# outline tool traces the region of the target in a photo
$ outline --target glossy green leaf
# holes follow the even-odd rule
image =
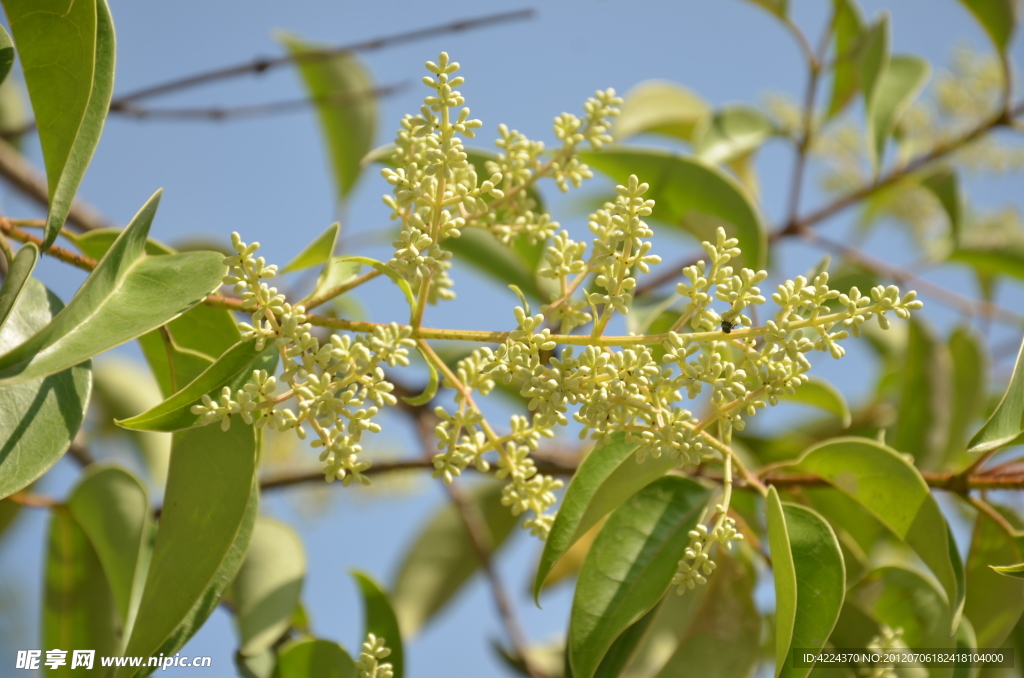
[[[745,106],[730,106],[717,111],[701,125],[695,144],[695,151],[701,159],[707,162],[717,164],[733,161],[756,150],[775,134],[775,126],[768,117],[757,109]]]
[[[24,290],[30,278],[39,257],[38,247],[33,243],[29,243],[20,249],[12,261],[0,287],[0,330],[2,330],[5,323],[13,310],[18,299]]]
[[[221,255],[213,252],[199,252],[162,256],[147,256],[143,254],[144,245],[160,196],[159,192],[148,201],[117,240],[63,311],[39,332],[16,348],[0,356],[0,383],[20,383],[58,372],[136,337],[176,317],[198,303],[219,286],[226,270]]]
[[[587,556],[577,582],[570,619],[568,648],[574,678],[591,678],[608,650],[621,633],[650,610],[666,592],[688,542],[687,533],[693,529],[710,494],[708,490],[692,480],[669,475],[658,480],[639,491],[612,513]]]
[[[709,592],[716,590],[714,580],[710,579],[708,586],[700,586],[681,595],[671,589],[654,609],[656,613],[642,641],[622,674],[622,678],[649,678],[656,675],[665,667],[698,619],[698,615],[702,615],[710,612]],[[739,587],[737,593],[743,594]]]
[[[126,655],[151,656],[161,653],[172,654],[195,632],[213,609],[240,566],[255,522],[257,495],[254,482],[256,470],[256,436],[252,427],[236,420],[226,433],[217,426],[208,426],[175,434],[171,462],[159,526],[136,622],[125,651]],[[135,671],[127,667],[116,674],[121,677],[133,675]]]
[[[839,616],[845,596],[846,572],[838,541],[832,529],[820,515],[806,507],[781,503],[776,490],[771,487],[767,499],[768,534],[775,580],[776,604],[776,676],[801,678],[810,673],[811,667],[795,667],[791,656],[794,648],[817,650],[827,641]]]
[[[102,258],[121,234],[123,230],[114,228],[104,228],[78,233],[68,232],[64,235],[85,255],[93,259],[98,260]],[[144,250],[147,255],[175,254],[175,250],[152,239],[147,239]]]
[[[1013,578],[1024,579],[1024,563],[1018,563],[1018,564],[1002,566],[992,565],[991,569],[1000,574]]]
[[[686,88],[673,82],[653,80],[640,83],[626,94],[620,115],[614,119],[614,138],[620,141],[640,133],[657,133],[693,142],[695,130],[702,121],[711,115],[711,108],[702,98]]]
[[[43,586],[41,641],[44,649],[95,649],[97,657],[117,654],[119,627],[117,609],[100,560],[88,537],[65,507],[56,507],[51,514]],[[70,676],[70,652],[67,664],[58,672]]]
[[[372,77],[355,54],[346,52],[322,59],[297,60],[297,67],[310,96],[317,101],[318,114],[336,184],[339,200],[347,199],[362,170],[362,160],[373,147],[378,110]],[[324,49],[295,35],[281,34],[277,39],[294,55],[315,54]]]
[[[274,674],[275,678],[356,678],[358,672],[352,659],[340,645],[331,641],[316,639],[303,639],[283,646],[278,656],[278,663]]]
[[[191,407],[201,401],[203,394],[218,398],[225,385],[234,393],[250,380],[253,370],[265,370],[272,372],[277,360],[277,349],[273,344],[257,352],[255,338],[238,343],[213,363],[193,381],[155,407],[137,416],[117,421],[118,426],[139,431],[179,431],[198,426],[201,416],[191,413]]]
[[[849,407],[844,396],[837,388],[827,381],[813,377],[809,381],[800,386],[793,395],[786,395],[780,396],[780,400],[787,400],[800,403],[817,408],[834,415],[840,419],[844,428],[850,427],[851,417]]]
[[[14,43],[6,29],[0,26],[0,83],[5,81],[10,71],[15,59],[15,54]]]
[[[365,610],[365,623],[364,638],[371,632],[379,639],[384,639],[385,646],[392,651],[385,661],[391,664],[394,678],[404,678],[404,655],[402,638],[397,618],[387,594],[378,583],[366,574],[359,572],[351,572],[362,593]]]
[[[988,392],[987,377],[989,369],[985,347],[980,338],[967,326],[961,325],[952,332],[947,343],[953,369],[949,422],[944,467],[948,470],[958,470],[970,463],[966,450],[969,428],[978,416],[982,416]]]
[[[955,635],[955,647],[957,651],[964,652],[970,652],[977,648],[985,646],[979,644],[973,626],[967,617],[962,617]],[[980,673],[972,667],[968,665],[955,666],[950,678],[975,678]]]
[[[959,0],[968,9],[989,36],[999,53],[1006,53],[1011,42],[1015,31],[1018,11],[1017,3],[1013,0]]]
[[[978,432],[973,436],[968,446],[968,453],[983,453],[996,449],[1017,438],[1024,430],[1024,343],[1022,343],[1007,389],[994,412]]]
[[[328,261],[333,254],[340,229],[340,222],[334,222],[305,248],[282,269],[280,273],[286,273],[319,265]]]
[[[638,464],[634,454],[638,444],[625,442],[621,434],[616,434],[610,443],[593,449],[582,462],[570,481],[544,546],[533,585],[535,602],[539,603],[539,594],[545,580],[558,560],[594,525],[641,489],[662,476],[677,463],[666,455],[659,459],[649,458]]]
[[[479,560],[461,517],[455,507],[448,502],[432,516],[404,555],[392,588],[391,601],[400,625],[403,638],[411,638],[435,615],[446,605],[479,568]],[[518,522],[507,507],[501,504],[501,493],[504,482],[485,482],[474,486],[467,494],[470,504],[474,506],[489,529],[492,547],[496,549],[504,543]]]
[[[925,86],[931,71],[930,64],[922,58],[905,55],[893,55],[881,76],[870,101],[867,118],[869,154],[876,171],[882,162],[886,144],[902,116]]]
[[[236,605],[235,612],[241,639],[239,652],[246,656],[255,656],[271,648],[287,631],[294,611],[298,605],[306,570],[306,557],[301,539],[292,528],[275,520],[259,516],[256,521],[246,555],[231,586],[232,598]]]
[[[942,594],[927,578],[912,570],[893,566],[879,567],[867,575],[848,593],[850,599],[877,621],[890,627],[903,629],[903,639],[910,648],[951,648],[955,642],[951,632],[950,614]],[[940,668],[930,669],[931,676],[939,678]]]
[[[657,617],[662,603],[658,603],[639,619],[620,634],[612,644],[602,659],[600,664],[594,673],[594,678],[619,678],[639,648],[652,624]]]
[[[3,6],[14,38],[35,116],[47,177],[50,209],[45,229],[44,250],[55,240],[70,210],[72,201],[99,140],[113,91],[115,53],[115,40],[112,20],[105,0],[3,0]]]
[[[858,49],[864,28],[864,22],[859,9],[853,0],[833,0],[834,11],[833,15],[832,30],[835,37],[835,54],[836,62],[834,67],[832,88],[827,115],[831,118],[841,112],[851,100],[859,88],[858,57]]]
[[[922,180],[921,185],[933,194],[947,215],[950,225],[951,240],[955,246],[959,246],[965,211],[964,200],[960,186],[958,176],[953,168],[943,167],[929,174]]]
[[[817,475],[855,500],[918,554],[939,581],[947,597],[952,626],[947,632],[952,632],[961,614],[964,602],[963,566],[945,520],[921,475],[905,458],[890,448],[864,438],[837,438],[810,449],[797,464],[801,469]]]
[[[89,401],[92,380],[90,363],[84,363],[46,377],[25,383],[0,386],[0,499],[26,487],[50,468],[67,450],[83,422]],[[63,307],[61,301],[34,278],[30,277],[0,333],[0,351],[10,350],[46,326]]]
[[[148,494],[142,484],[131,474],[117,467],[90,467],[69,498],[68,507],[72,516],[88,537],[99,559],[115,601],[121,628],[130,629],[141,592],[143,573],[140,569],[148,543],[150,524],[150,511]]]
[[[656,200],[652,218],[688,231],[700,240],[714,240],[715,229],[722,225],[730,235],[737,238],[743,252],[742,265],[756,269],[763,268],[767,255],[767,235],[760,213],[747,192],[736,180],[721,170],[694,158],[653,150],[620,150],[612,148],[601,152],[583,152],[580,157],[592,168],[602,172],[621,184],[625,184],[631,174],[636,174],[640,180],[652,185],[645,197]]]
[[[919,319],[914,318],[910,320],[904,355],[899,375],[901,384],[896,425],[888,440],[894,450],[911,454],[920,468],[932,468],[940,463],[944,452],[950,409],[952,370],[951,361],[945,344]]]
[[[966,573],[967,593],[963,615],[971,620],[979,643],[976,647],[1000,647],[1009,635],[1024,611],[1024,582],[1002,576],[989,567],[1021,562],[1023,554],[1017,541],[1012,538],[986,513],[979,511],[975,523],[965,568]]]
[[[229,310],[200,304],[165,325],[169,337],[159,328],[139,337],[138,341],[165,398],[191,382],[218,358],[241,340],[241,333],[233,316]],[[171,364],[174,368],[172,377]]]

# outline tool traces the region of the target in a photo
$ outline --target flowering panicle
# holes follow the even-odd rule
[[[380,660],[390,656],[391,650],[385,646],[385,639],[376,637],[374,633],[368,633],[366,641],[362,645],[361,652],[355,665],[359,672],[359,678],[393,678],[393,666],[389,663],[381,663]]]
[[[719,504],[716,508],[721,518],[710,532],[705,524],[699,524],[687,534],[691,540],[679,563],[671,584],[677,587],[677,593],[682,594],[708,582],[706,577],[711,575],[716,567],[715,561],[711,559],[711,550],[716,543],[726,550],[731,550],[734,542],[742,541],[744,537],[736,529],[734,520],[726,515],[727,507]]]
[[[386,380],[382,366],[408,366],[411,329],[393,324],[354,337],[334,334],[326,344],[313,335],[302,305],[291,306],[277,290],[262,281],[275,276],[277,266],[266,266],[263,258],[253,258],[259,243],[245,244],[236,232],[231,236],[237,255],[224,259],[230,270],[224,281],[241,293],[244,308],[252,312],[251,323],[239,323],[244,339],[254,339],[258,351],[269,341],[277,348],[283,369],[279,379],[262,370],[254,371],[249,382],[233,394],[227,386],[216,401],[207,396],[191,409],[205,425],[219,420],[226,431],[233,415],[238,415],[248,424],[280,430],[294,430],[301,439],[306,437],[306,424],[317,433],[312,447],[320,448],[326,480],[341,479],[344,484],[369,482],[363,473],[371,464],[358,458],[363,431],[378,432],[381,427],[372,420],[382,406],[395,404],[392,384]],[[293,399],[297,408],[293,409],[283,405]],[[278,394],[279,384],[286,390]]]

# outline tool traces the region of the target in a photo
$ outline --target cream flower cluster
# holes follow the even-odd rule
[[[277,347],[283,368],[279,379],[263,371],[254,371],[248,384],[233,394],[227,386],[217,401],[205,395],[202,403],[192,407],[192,413],[201,416],[201,425],[220,421],[226,431],[234,414],[249,424],[280,430],[294,430],[299,438],[306,438],[305,424],[317,434],[311,446],[323,449],[320,456],[326,480],[340,479],[346,485],[354,481],[367,485],[369,480],[363,473],[371,463],[358,457],[363,433],[381,431],[373,418],[384,405],[394,405],[393,385],[386,380],[382,366],[409,365],[409,348],[414,347],[410,328],[395,324],[375,328],[373,332],[354,336],[335,334],[324,344],[314,335],[301,305],[291,306],[279,292],[262,281],[276,276],[276,266],[267,266],[262,257],[254,258],[260,244],[245,244],[235,232],[231,237],[237,254],[224,260],[230,271],[223,281],[241,294],[244,308],[252,312],[251,323],[239,323],[245,339],[255,338],[258,351],[269,341]],[[283,406],[287,401],[295,401],[296,409]],[[279,384],[286,390],[278,394]]]
[[[363,644],[359,658],[354,664],[359,671],[359,678],[393,678],[393,666],[389,663],[383,663],[379,661],[391,655],[391,650],[385,646],[385,639],[376,637],[374,633],[368,633],[366,640]]]

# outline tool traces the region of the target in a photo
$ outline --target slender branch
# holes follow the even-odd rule
[[[84,270],[91,271],[95,268],[98,262],[93,259],[76,253],[56,245],[52,245],[43,254],[50,256]],[[14,240],[24,243],[31,242],[41,246],[44,240],[27,233],[13,225],[11,220],[0,216],[0,232]],[[0,146],[4,142],[0,141]]]
[[[199,73],[139,89],[120,96],[112,101],[111,108],[117,108],[139,100],[186,89],[213,82],[250,74],[260,74],[281,66],[296,63],[306,63],[329,59],[335,56],[350,52],[364,52],[377,50],[394,45],[428,38],[449,33],[475,29],[497,24],[532,18],[535,10],[528,8],[514,11],[492,14],[472,19],[465,19],[357,42],[332,48],[273,58],[260,58],[250,61]]]
[[[336,107],[340,108],[354,105],[367,100],[387,97],[408,87],[408,80],[400,83],[355,93],[337,93],[315,97],[310,97],[258,104],[228,107],[191,108],[148,108],[128,103],[110,112],[138,119],[193,121],[218,121],[270,116],[295,112],[318,106]]]
[[[984,513],[992,520],[1010,537],[1014,538],[1022,536],[1022,532],[1014,527],[1006,518],[987,502],[981,498],[968,496],[967,501],[981,512]]]
[[[49,189],[45,179],[34,166],[30,163],[8,142],[0,138],[0,176],[21,193],[43,207],[48,209],[49,201]],[[103,217],[91,207],[75,198],[67,217],[67,223],[81,231],[86,231],[112,227],[114,225]]]
[[[60,502],[50,497],[42,495],[38,495],[23,491],[18,491],[5,498],[13,503],[26,507],[33,508],[51,508],[62,505]]]
[[[879,258],[873,256],[855,247],[826,238],[809,229],[801,229],[801,236],[807,241],[833,251],[853,261],[862,267],[902,284],[911,284],[919,291],[969,316],[979,316],[1021,326],[1024,325],[1024,316],[986,301],[970,297],[931,282],[912,273],[908,269],[899,267]]]

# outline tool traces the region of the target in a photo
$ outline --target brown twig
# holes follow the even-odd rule
[[[49,189],[45,179],[34,166],[30,163],[8,142],[0,138],[0,176],[20,192],[44,208],[49,208]],[[94,210],[77,199],[73,203],[67,217],[67,224],[81,231],[86,231],[112,227],[114,225]]]
[[[50,497],[42,495],[38,495],[23,491],[18,491],[5,498],[15,504],[30,508],[51,508],[62,505],[62,503]]]
[[[43,253],[86,271],[92,271],[96,266],[98,261],[76,253],[56,245],[52,245]],[[12,224],[9,219],[0,216],[0,232],[17,241],[24,243],[31,242],[41,246],[43,240],[20,229]],[[4,142],[0,141],[0,146]]]
[[[342,93],[259,104],[229,107],[187,108],[148,108],[129,103],[110,112],[138,119],[170,120],[181,121],[218,121],[269,116],[295,112],[318,106],[339,107],[350,106],[369,99],[383,98],[394,94],[408,87],[408,81],[351,94]]]

